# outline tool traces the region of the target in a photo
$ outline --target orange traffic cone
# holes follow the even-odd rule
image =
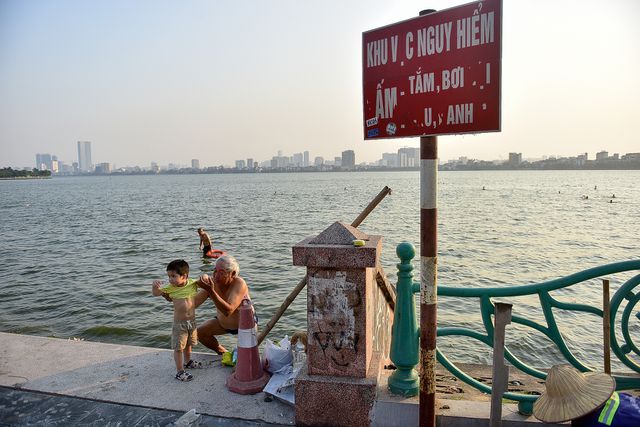
[[[262,391],[269,380],[269,375],[262,369],[257,341],[257,327],[254,320],[252,304],[250,300],[244,299],[239,309],[238,350],[236,367],[235,371],[227,380],[226,384],[230,391],[242,394],[254,394]]]

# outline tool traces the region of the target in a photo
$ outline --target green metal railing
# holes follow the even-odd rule
[[[484,333],[464,327],[438,327],[437,337],[454,336],[461,336],[475,339],[493,348],[494,326],[491,318],[494,313],[492,298],[504,298],[538,295],[546,325],[518,315],[512,315],[512,322],[532,328],[548,337],[559,349],[563,357],[572,365],[582,372],[592,372],[591,368],[577,358],[569,348],[560,331],[553,310],[555,308],[572,311],[590,313],[603,318],[603,310],[589,305],[562,302],[551,296],[550,292],[600,277],[635,270],[640,271],[640,260],[631,260],[596,267],[554,280],[521,286],[478,288],[463,288],[443,286],[438,286],[438,297],[479,298]],[[629,321],[632,315],[640,319],[640,288],[633,292],[640,284],[640,273],[625,282],[612,297],[610,307],[610,332],[611,348],[619,360],[631,370],[640,373],[640,364],[629,357],[632,353],[640,357],[640,350],[629,332]],[[491,393],[491,387],[475,379],[460,369],[437,348],[437,358],[440,363],[459,379],[485,393]],[[507,346],[505,350],[505,358],[516,368],[536,378],[546,379],[546,373],[526,364],[512,353]],[[521,412],[530,414],[534,403],[538,396],[510,392],[506,392],[504,398],[517,401]],[[617,390],[640,388],[640,376],[626,376],[614,375]],[[626,304],[619,321],[621,334],[624,342],[620,344],[616,332],[617,313],[625,300]],[[411,259],[401,259],[404,263]]]

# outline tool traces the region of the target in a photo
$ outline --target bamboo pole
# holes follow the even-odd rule
[[[264,329],[260,333],[258,337],[257,345],[260,345],[264,339],[273,328],[277,322],[297,296],[307,284],[307,277],[305,276],[295,287],[287,297],[283,303],[266,325]],[[389,194],[391,194],[391,189],[386,185],[382,190],[365,208],[350,226],[358,227],[377,205]]]
[[[387,195],[391,194],[391,189],[386,185],[377,196],[373,199],[356,219],[352,222],[351,226],[355,227],[357,228],[371,212]]]
[[[606,374],[611,374],[610,345],[610,306],[609,279],[603,279],[603,329],[604,363],[604,370]]]

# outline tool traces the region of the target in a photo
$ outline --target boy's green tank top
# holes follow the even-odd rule
[[[178,287],[174,285],[170,285],[160,289],[164,293],[175,299],[184,299],[192,297],[196,295],[198,291],[197,280],[193,279],[187,279],[187,283],[182,287]]]

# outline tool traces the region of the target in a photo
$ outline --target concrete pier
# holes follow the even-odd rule
[[[277,400],[265,402],[265,394],[241,395],[230,392],[224,384],[232,369],[221,365],[219,356],[195,352],[193,359],[205,362],[205,368],[190,371],[195,378],[190,382],[181,382],[174,379],[175,367],[171,350],[158,349],[0,333],[0,386],[9,387],[0,391],[7,394],[9,388],[132,406],[172,411],[181,414],[193,409],[198,413],[216,417],[280,425],[294,425],[294,408]],[[0,425],[4,415],[0,411]]]
[[[221,365],[219,356],[206,353],[194,353],[194,359],[205,362],[206,368],[191,371],[195,378],[190,382],[180,382],[174,379],[174,362],[170,350],[0,333],[0,425],[96,425],[170,425],[191,409],[202,415],[200,426],[252,426],[293,425],[295,421],[294,407],[273,399],[265,399],[266,394],[241,395],[230,392],[224,384],[230,374],[232,369]],[[488,426],[489,398],[457,380],[440,366],[436,373],[438,400],[438,426]],[[371,413],[371,426],[416,426],[418,422],[418,399],[393,396],[387,391],[386,382],[390,371],[382,370],[377,382],[376,400]],[[540,425],[533,417],[523,417],[517,413],[516,405],[506,403],[503,408],[503,425],[510,427]],[[541,383],[511,374],[510,379],[518,382],[518,388],[528,391],[541,390]],[[490,378],[491,367],[466,366],[465,370],[481,378]]]

